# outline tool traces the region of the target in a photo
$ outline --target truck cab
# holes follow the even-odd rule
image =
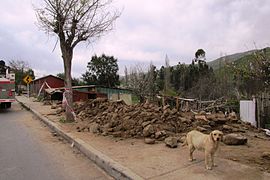
[[[10,73],[10,68],[6,66],[4,61],[2,60],[0,60],[0,108],[10,108],[12,102],[15,102],[15,74],[11,72]]]

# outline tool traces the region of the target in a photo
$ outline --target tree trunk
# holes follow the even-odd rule
[[[73,108],[73,100],[72,81],[71,72],[71,68],[73,53],[73,49],[71,48],[61,47],[63,61],[64,63],[65,84],[65,93],[62,95],[65,95],[66,99],[65,109],[66,117],[66,122],[72,122],[75,120]]]

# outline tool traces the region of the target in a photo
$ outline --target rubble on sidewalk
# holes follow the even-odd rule
[[[144,141],[146,144],[155,144],[155,139],[149,138],[145,138]]]
[[[127,105],[122,101],[111,102],[105,99],[96,99],[94,100],[90,100],[86,102],[75,105],[75,109],[78,119],[77,125],[79,126],[79,129],[90,129],[91,132],[101,134],[105,136],[110,135],[114,137],[129,138],[149,138],[161,141],[170,136],[176,136],[181,133],[186,133],[191,130],[196,129],[205,133],[209,133],[213,130],[217,129],[222,131],[226,134],[234,132],[244,132],[248,130],[253,131],[257,131],[259,130],[248,123],[243,122],[237,119],[235,113],[232,113],[227,116],[222,112],[214,113],[214,114],[203,112],[196,114],[192,112],[182,112],[175,109],[171,109],[169,105],[165,106],[162,108],[156,105],[148,103],[133,105]]]
[[[261,157],[265,159],[270,160],[270,152],[263,152],[261,156]]]
[[[247,137],[244,136],[240,134],[230,133],[232,134],[228,134],[223,137],[223,142],[228,145],[243,145],[247,143]]]
[[[164,141],[166,145],[167,146],[171,148],[176,148],[178,145],[178,141],[177,143],[178,139],[175,137],[169,137],[164,140]]]

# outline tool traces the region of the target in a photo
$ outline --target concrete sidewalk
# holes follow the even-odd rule
[[[217,167],[210,171],[204,169],[204,158],[202,152],[195,152],[194,155],[197,160],[194,162],[188,162],[188,152],[187,147],[179,147],[175,149],[167,148],[162,142],[154,145],[148,145],[143,142],[143,140],[134,139],[120,140],[110,137],[105,137],[86,132],[80,133],[75,131],[76,127],[76,123],[67,124],[63,124],[59,122],[60,117],[56,115],[47,115],[56,111],[49,108],[51,106],[45,106],[38,102],[33,102],[33,98],[29,99],[23,96],[18,96],[17,100],[22,103],[27,107],[51,128],[65,138],[70,142],[74,142],[75,146],[83,152],[88,157],[95,162],[109,174],[117,179],[151,179],[155,180],[172,179],[208,179],[243,179],[247,180],[270,179],[270,175],[259,170],[233,161],[218,158],[218,153],[216,160]]]

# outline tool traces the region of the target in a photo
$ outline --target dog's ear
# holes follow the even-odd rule
[[[213,132],[210,133],[210,134],[211,141],[212,140],[214,143]]]
[[[221,142],[223,142],[223,139],[224,135],[225,134],[221,133]]]

